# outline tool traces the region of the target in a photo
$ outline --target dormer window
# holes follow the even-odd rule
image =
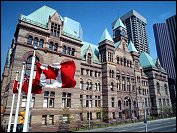
[[[90,64],[91,64],[91,55],[92,54],[88,53],[87,58],[87,63]]]
[[[60,25],[56,24],[52,22],[51,25],[51,30],[50,35],[55,37],[59,37]]]

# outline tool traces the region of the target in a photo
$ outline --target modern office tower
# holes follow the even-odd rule
[[[158,23],[153,25],[155,40],[156,44],[157,54],[163,68],[167,71],[168,75],[168,81],[171,97],[172,104],[176,103],[176,94],[175,83],[176,75],[175,64],[174,57],[173,48],[171,44],[171,42],[172,42],[168,31],[168,27],[166,23]],[[173,32],[171,32],[172,38],[174,38],[173,34],[176,34]],[[170,31],[172,31],[172,28],[170,28]],[[175,37],[174,41],[176,39]]]
[[[134,43],[135,47],[138,51],[140,54],[143,50],[144,51],[148,53],[150,53],[149,47],[148,44],[148,39],[146,31],[146,23],[147,25],[146,19],[134,10],[132,10],[130,11],[121,17],[120,18],[125,25],[127,29],[128,39],[128,43],[130,40]],[[113,27],[116,21],[115,22],[114,21],[112,25]]]
[[[170,42],[172,50],[173,54],[173,59],[175,64],[174,64],[176,68],[176,15],[175,15],[171,17],[167,19],[166,18],[166,22],[168,29],[169,35],[171,43]]]

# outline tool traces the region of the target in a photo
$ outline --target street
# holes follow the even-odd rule
[[[163,119],[162,119],[150,121],[148,121],[147,130],[147,132],[176,132],[176,117],[171,118]],[[123,125],[113,126],[104,128],[100,128],[89,130],[86,131],[89,132],[145,132],[145,124],[142,122],[139,123]]]

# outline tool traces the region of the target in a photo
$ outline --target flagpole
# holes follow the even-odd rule
[[[18,119],[19,107],[21,92],[22,88],[22,84],[25,70],[25,62],[23,62],[23,66],[21,74],[20,85],[19,89],[18,90],[18,97],[17,101],[16,112],[14,122],[13,132],[16,132],[16,130]]]
[[[15,97],[15,93],[13,93],[12,103],[10,115],[9,119],[8,128],[7,132],[10,132],[11,123],[12,119],[13,109]],[[20,72],[16,71],[16,79],[15,79],[17,82],[18,78],[18,73]],[[18,84],[17,85],[18,87]]]
[[[29,128],[28,130],[28,123],[30,114],[29,110],[30,106],[31,94],[32,87],[33,75],[34,71],[35,57],[35,51],[37,48],[38,47],[34,47],[34,51],[32,59],[32,63],[31,68],[30,77],[28,89],[27,100],[26,108],[25,117],[24,123],[23,132],[28,132]]]

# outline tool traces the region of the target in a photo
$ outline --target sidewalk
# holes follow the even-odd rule
[[[99,132],[100,128],[102,131],[102,129],[106,129],[114,127],[130,127],[136,125],[138,125],[143,123],[145,122],[137,122],[135,123],[131,123],[125,124],[117,125],[106,127],[96,128],[89,130],[85,130],[73,131],[76,132],[95,132],[93,131],[97,132],[95,131]],[[167,118],[161,119],[151,120],[147,121],[147,124],[151,124],[153,122],[159,121],[163,121],[171,119],[176,119],[176,117],[170,117],[172,118]]]

